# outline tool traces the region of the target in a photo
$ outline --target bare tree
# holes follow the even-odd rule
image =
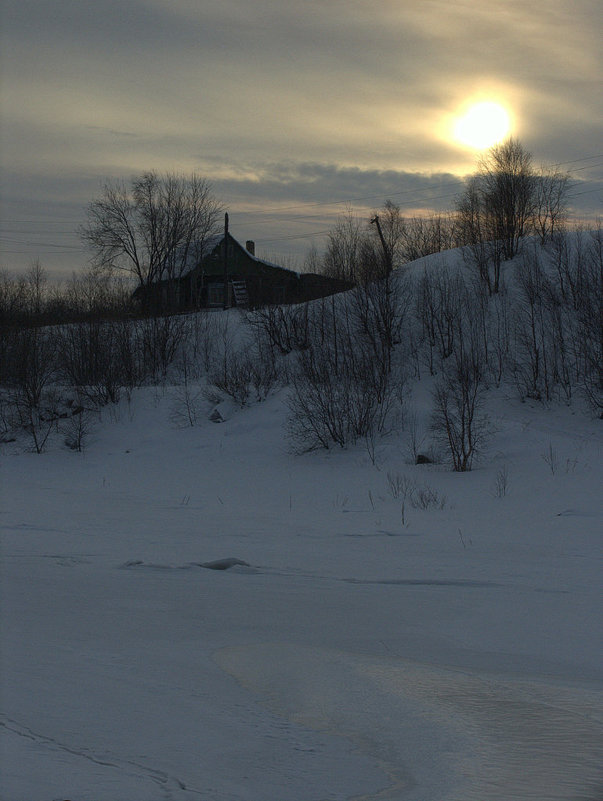
[[[178,372],[178,382],[174,391],[170,417],[175,426],[181,428],[196,425],[201,415],[203,395],[202,391],[198,383],[194,382],[195,372],[195,367],[191,362],[186,352],[183,352],[177,366]]]
[[[517,265],[512,324],[512,349],[513,375],[522,396],[550,401],[560,396],[569,403],[576,389],[582,393],[595,413],[602,415],[603,406],[603,246],[600,231],[555,235],[546,251],[538,246],[525,249],[521,263]]]
[[[61,292],[68,320],[92,320],[112,318],[124,318],[128,316],[131,291],[122,273],[117,273],[109,266],[92,264],[86,270],[74,275]]]
[[[485,204],[494,218],[497,239],[502,241],[503,259],[511,259],[518,251],[521,238],[529,231],[534,211],[536,199],[536,183],[531,154],[525,150],[519,141],[512,137],[504,142],[491,148],[478,165],[478,185]]]
[[[323,258],[323,272],[330,277],[348,281],[354,283],[359,279],[367,251],[371,252],[374,248],[370,235],[367,229],[366,222],[354,215],[349,208],[346,213],[340,216],[335,225],[328,234],[327,248]]]
[[[134,277],[140,287],[146,287],[159,280],[174,282],[201,257],[207,238],[216,233],[222,205],[213,197],[211,185],[196,173],[187,177],[174,174],[160,175],[154,172],[148,172],[133,179],[128,187],[125,183],[107,183],[100,198],[88,205],[87,222],[81,230],[81,236],[92,250],[97,264],[127,271]]]
[[[344,447],[361,439],[369,439],[386,430],[397,400],[395,383],[369,360],[367,352],[361,348],[355,349],[346,342],[344,352],[336,355],[331,340],[299,353],[299,371],[292,376],[292,390],[288,400],[290,415],[288,425],[288,435],[294,450],[301,451],[319,448],[329,448],[334,444]],[[339,369],[334,369],[336,357]]]
[[[52,329],[28,328],[14,332],[5,363],[7,370],[3,377],[8,390],[6,399],[11,410],[14,425],[23,429],[31,436],[33,447],[37,453],[41,453],[52,430],[56,426],[57,414],[56,410],[57,398],[50,385],[56,371],[55,358],[56,345]]]
[[[471,470],[473,461],[483,448],[491,432],[491,428],[487,417],[483,412],[483,406],[485,386],[483,379],[483,357],[478,348],[456,351],[450,363],[445,366],[433,390],[434,408],[432,419],[432,429],[437,441],[444,445],[450,454],[454,470],[460,472]]]
[[[536,181],[536,198],[534,216],[534,227],[542,245],[552,237],[563,229],[567,216],[567,195],[570,184],[568,174],[542,167]]]
[[[574,296],[574,359],[576,364],[580,387],[594,412],[603,418],[603,234],[600,227],[587,235],[581,243],[580,252],[575,254],[575,260],[567,267]]]
[[[583,282],[591,287],[584,293],[589,302],[583,306],[580,321],[583,337],[586,342],[584,359],[585,365],[584,390],[591,406],[603,419],[603,235],[600,227],[592,236],[592,242],[587,263],[587,279]]]
[[[64,444],[73,451],[83,452],[87,446],[94,429],[99,416],[97,410],[84,407],[86,400],[78,395],[70,415],[62,418],[59,429],[64,438]]]
[[[186,338],[187,328],[185,319],[180,315],[166,315],[166,316],[147,318],[141,322],[141,332],[144,366],[144,372],[152,377],[154,381],[165,382],[170,367],[175,360]]]
[[[410,262],[425,256],[444,251],[457,246],[458,242],[458,224],[456,216],[452,214],[431,214],[423,216],[415,216],[404,219],[404,224],[401,232],[401,241],[399,245],[399,257],[401,262]]]
[[[479,179],[474,177],[468,181],[465,191],[457,203],[457,208],[465,261],[471,266],[475,268],[480,279],[487,286],[489,295],[499,293],[500,285],[501,264],[503,257],[503,243],[498,237],[499,231],[495,212],[488,203],[482,192]]]
[[[56,329],[56,342],[59,373],[64,380],[76,389],[81,396],[100,406],[119,401],[124,378],[121,356],[117,346],[117,323],[95,320],[64,325]]]
[[[254,311],[248,316],[247,321],[251,328],[262,333],[273,348],[282,355],[286,355],[295,350],[301,350],[309,346],[309,310],[308,303],[297,305],[288,305],[284,306],[272,305],[260,307]]]
[[[206,396],[212,401],[225,395],[230,397],[243,408],[250,402],[260,402],[266,399],[271,392],[281,385],[284,374],[282,368],[282,355],[276,351],[262,327],[253,325],[249,328],[252,335],[242,346],[235,347],[225,331],[221,358],[208,372],[208,390]]]
[[[510,139],[491,148],[478,164],[477,174],[471,178],[457,203],[457,209],[461,234],[471,261],[477,266],[481,278],[487,282],[490,293],[498,293],[501,261],[512,259],[519,251],[521,239],[533,229],[538,200],[538,178],[532,164],[532,156],[517,139]]]
[[[305,256],[303,264],[303,272],[310,273],[319,273],[323,271],[322,258],[315,243],[313,243]]]
[[[347,304],[351,313],[359,345],[366,348],[378,369],[388,375],[392,369],[392,359],[394,348],[401,343],[403,336],[403,328],[408,315],[411,299],[411,289],[410,282],[404,274],[386,272],[385,276],[377,280],[368,280],[350,292]]]
[[[42,265],[40,261],[37,259],[32,262],[25,275],[29,312],[32,317],[38,320],[41,318],[46,298],[48,278],[47,272]]]
[[[465,310],[464,304],[467,290],[461,275],[450,270],[443,260],[436,270],[429,272],[425,269],[416,287],[416,313],[421,323],[425,342],[429,349],[429,359],[428,364],[431,374],[435,370],[434,351],[441,360],[447,359],[453,352],[459,324]]]
[[[409,305],[408,288],[406,284],[397,285],[395,274],[388,280],[366,282],[351,292],[312,305],[308,345],[297,353],[297,368],[291,376],[292,389],[288,401],[290,412],[288,434],[294,450],[308,450],[319,447],[330,448],[334,443],[342,447],[363,439],[374,456],[374,438],[390,429],[396,422],[396,414],[403,389],[403,373],[392,361],[392,351],[398,342]]]
[[[4,339],[10,327],[23,323],[27,316],[27,290],[25,278],[22,276],[18,277],[3,268],[0,272],[0,332]]]
[[[4,270],[0,270],[0,327],[13,325],[22,326],[41,323],[46,310],[49,297],[47,272],[39,260],[34,260],[25,273],[19,276],[15,276]]]

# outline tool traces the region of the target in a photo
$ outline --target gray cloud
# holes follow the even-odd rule
[[[375,170],[327,164],[286,162],[265,165],[259,169],[257,177],[236,177],[216,180],[215,185],[221,195],[232,198],[234,202],[248,202],[250,198],[260,201],[273,202],[278,201],[328,204],[355,203],[362,207],[373,207],[381,205],[388,198],[405,205],[417,207],[442,208],[446,200],[449,207],[451,199],[462,188],[462,178],[448,173],[425,174],[391,170]]]
[[[36,221],[65,218],[65,203],[78,218],[104,178],[126,177],[145,169],[203,171],[228,202],[247,213],[261,204],[321,203],[358,198],[415,195],[417,203],[430,193],[435,204],[439,184],[456,182],[473,167],[476,155],[453,142],[446,127],[467,98],[491,97],[507,103],[515,119],[515,132],[540,162],[573,162],[599,154],[602,116],[600,84],[601,60],[598,38],[603,14],[598,0],[549,0],[538,8],[519,0],[449,1],[437,0],[311,0],[301,3],[274,0],[74,0],[5,0],[2,11],[3,137],[1,144],[3,212],[8,221],[26,215],[34,230]],[[585,179],[581,203],[593,214],[602,203],[596,186],[602,171],[592,159],[579,177]],[[18,266],[32,254],[7,247],[3,263]],[[35,254],[59,267],[52,251]]]

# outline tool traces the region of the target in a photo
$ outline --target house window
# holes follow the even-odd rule
[[[223,305],[224,297],[224,283],[211,283],[207,285],[208,297],[208,306],[219,306]]]

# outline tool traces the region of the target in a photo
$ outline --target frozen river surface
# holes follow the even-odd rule
[[[3,456],[1,687],[0,710],[1,801],[182,801],[195,798],[221,801],[603,801],[603,659],[601,639],[600,449],[594,438],[574,429],[554,442],[572,456],[579,433],[583,443],[573,472],[551,476],[539,455],[555,431],[576,421],[555,420],[546,431],[507,420],[503,445],[512,453],[513,494],[494,499],[488,468],[463,477],[437,469],[420,477],[452,501],[438,510],[408,509],[402,522],[399,501],[388,495],[385,476],[359,452],[291,458],[280,446],[279,405],[269,403],[195,435],[170,429],[156,400],[103,430],[90,453]],[[229,556],[248,563],[220,571],[204,569],[199,564]]]

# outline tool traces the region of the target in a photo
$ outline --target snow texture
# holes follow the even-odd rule
[[[229,410],[221,426],[206,419],[194,428],[174,429],[170,423],[170,389],[147,388],[105,415],[88,449],[81,454],[56,447],[38,456],[8,445],[2,451],[0,799],[4,801],[160,801],[199,798],[214,801],[498,801],[600,801],[603,797],[603,651],[601,643],[601,423],[566,407],[519,402],[501,392],[490,394],[487,407],[498,430],[486,456],[472,473],[457,474],[437,465],[409,465],[404,431],[379,442],[374,465],[364,447],[292,456],[282,436],[286,412],[283,392],[244,410]],[[398,472],[438,491],[445,508],[406,508],[388,491],[387,472]],[[496,475],[504,467],[509,478],[505,494],[495,493]],[[429,411],[425,388],[414,400],[425,423]],[[542,456],[554,448],[558,469],[553,473]]]

